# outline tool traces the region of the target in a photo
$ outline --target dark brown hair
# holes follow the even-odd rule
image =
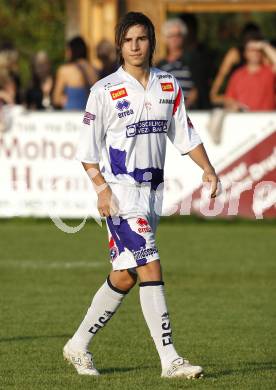
[[[87,47],[85,42],[83,38],[79,36],[76,36],[68,42],[67,41],[67,45],[71,50],[71,62],[77,61],[79,59],[87,59],[88,55],[87,51]]]
[[[153,55],[155,50],[156,43],[155,32],[154,27],[151,21],[147,16],[142,13],[138,12],[129,12],[120,20],[116,27],[115,34],[115,43],[117,52],[118,60],[120,65],[124,64],[124,60],[122,56],[122,47],[124,38],[129,28],[136,25],[142,25],[147,29],[150,46],[149,66],[152,66]]]

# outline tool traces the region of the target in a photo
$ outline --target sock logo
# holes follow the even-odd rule
[[[99,317],[97,321],[89,330],[90,333],[95,334],[99,331],[98,330],[105,326],[105,325],[111,318],[115,312],[109,311],[106,310],[103,315]]]
[[[162,330],[165,332],[162,332],[162,340],[163,346],[166,346],[173,343],[172,340],[172,334],[169,317],[169,313],[167,312],[166,312],[162,314]]]

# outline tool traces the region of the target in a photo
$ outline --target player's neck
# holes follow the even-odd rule
[[[123,69],[132,76],[139,82],[143,85],[143,86],[145,89],[148,83],[150,73],[150,69],[149,65],[143,66],[134,66],[126,63],[126,64],[123,65]]]

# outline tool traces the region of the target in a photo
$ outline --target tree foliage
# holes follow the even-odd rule
[[[65,20],[65,0],[49,0],[45,1],[39,0],[0,0],[0,45],[6,42],[11,42],[18,49],[20,56],[20,69],[23,80],[25,83],[29,76],[29,65],[31,57],[39,50],[45,50],[48,54],[54,65],[54,66],[62,60],[64,56],[64,42]]]

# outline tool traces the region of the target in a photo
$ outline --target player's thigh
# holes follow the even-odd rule
[[[162,270],[161,266],[160,261],[159,259],[152,261],[144,265],[136,267],[136,271],[138,275],[141,282],[150,281],[158,281],[162,280]]]

